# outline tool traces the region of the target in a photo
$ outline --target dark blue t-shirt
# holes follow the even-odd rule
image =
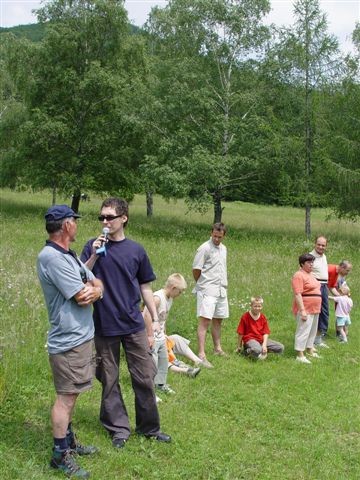
[[[109,336],[126,335],[143,330],[145,326],[140,309],[141,296],[140,289],[141,284],[152,282],[156,277],[144,248],[139,244],[126,238],[124,240],[118,241],[109,240],[106,246],[107,255],[98,258],[92,270],[95,276],[104,282],[104,298],[94,303],[94,316],[95,334],[102,336]],[[91,255],[94,238],[87,242],[81,255],[81,261],[86,262]]]

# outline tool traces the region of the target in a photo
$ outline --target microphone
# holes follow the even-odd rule
[[[104,227],[102,231],[102,232],[105,237],[105,242],[106,242],[108,235],[110,231],[111,230],[107,227]]]
[[[98,249],[97,248],[95,253],[100,256],[106,256],[106,243],[110,230],[108,227],[104,227],[102,231],[103,234],[105,238],[104,242],[103,240],[101,245]]]

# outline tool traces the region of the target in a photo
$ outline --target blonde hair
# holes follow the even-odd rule
[[[179,273],[172,273],[167,279],[165,284],[165,288],[169,287],[167,288],[175,287],[181,290],[185,290],[187,288],[187,284],[184,277]]]
[[[255,303],[259,303],[263,304],[264,302],[263,298],[260,296],[254,296],[252,297],[251,298],[251,304]]]
[[[350,295],[350,289],[347,284],[343,285],[339,288],[339,292],[345,295]]]

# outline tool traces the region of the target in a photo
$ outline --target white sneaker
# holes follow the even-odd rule
[[[156,390],[157,390],[163,393],[168,394],[175,394],[175,392],[168,384],[164,384],[162,385],[155,385]]]
[[[156,396],[156,403],[158,404],[162,402],[163,401],[160,397]]]
[[[317,353],[318,352],[314,352],[312,353],[307,353],[308,356],[314,358],[319,359],[324,358]]]
[[[316,344],[316,347],[328,349],[330,348],[325,342],[321,341],[320,343]]]
[[[311,364],[311,360],[310,362],[305,356],[297,356],[296,359],[296,361],[301,362],[299,363]]]

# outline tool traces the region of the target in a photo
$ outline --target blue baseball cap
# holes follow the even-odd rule
[[[74,217],[75,218],[80,218],[81,216],[73,211],[71,208],[66,205],[54,205],[48,209],[45,215],[45,220],[48,221],[57,221],[66,218]]]

